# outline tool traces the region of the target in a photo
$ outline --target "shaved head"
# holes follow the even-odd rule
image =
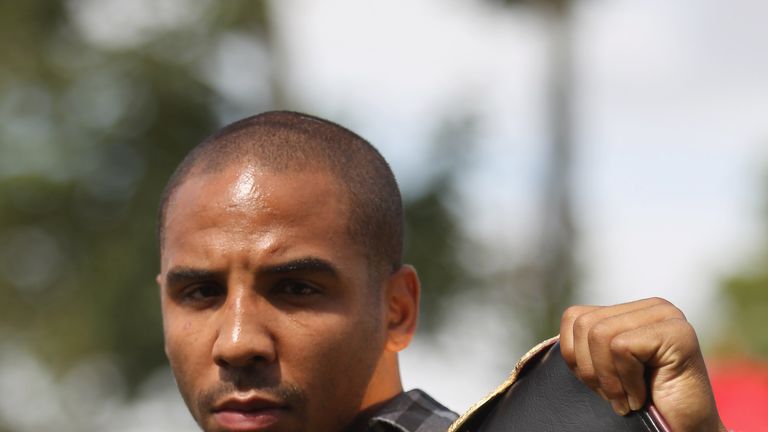
[[[376,267],[392,271],[402,266],[403,214],[400,193],[392,171],[378,151],[361,137],[339,125],[316,117],[293,112],[275,111],[249,117],[226,126],[207,138],[186,155],[167,184],[161,200],[158,225],[158,234],[162,251],[167,209],[177,189],[191,176],[203,176],[217,173],[230,166],[253,166],[276,173],[287,173],[305,171],[328,173],[336,182],[349,210],[347,215],[339,215],[347,218],[350,236],[365,249],[370,263]]]

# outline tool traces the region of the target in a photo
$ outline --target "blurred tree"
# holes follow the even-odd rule
[[[573,182],[572,171],[574,148],[572,110],[573,100],[573,49],[572,14],[573,0],[491,0],[510,7],[522,6],[535,8],[543,18],[549,38],[547,95],[549,146],[542,191],[541,219],[538,253],[522,264],[495,278],[510,286],[510,295],[508,299],[524,318],[533,341],[543,340],[559,332],[559,321],[563,310],[575,301],[578,277],[575,256],[576,232],[572,211]]]
[[[768,270],[768,259],[763,259],[762,268],[746,271],[739,275],[734,275],[725,282],[722,291],[730,308],[725,332],[726,336],[720,341],[717,347],[721,354],[730,354],[739,353],[768,359],[768,334],[765,330],[768,326]]]
[[[454,182],[460,179],[461,172],[467,169],[468,157],[471,152],[475,121],[469,116],[451,118],[439,127],[433,143],[433,153],[429,159],[431,163],[429,168],[425,169],[427,181],[413,197],[404,197],[405,217],[405,230],[404,261],[415,266],[422,283],[420,329],[428,333],[434,331],[442,321],[452,301],[460,293],[464,293],[484,287],[481,282],[472,277],[461,257],[461,251],[475,247],[463,233],[460,220],[456,214],[456,206],[460,199],[457,195]]]
[[[0,335],[23,341],[60,374],[89,356],[109,355],[124,374],[130,392],[158,367],[164,365],[158,294],[153,280],[158,268],[154,231],[156,207],[163,185],[187,150],[224,122],[265,109],[281,108],[286,105],[274,59],[269,3],[243,0],[222,2],[180,0],[163,2],[162,9],[153,1],[73,0],[66,2],[0,2],[0,246]],[[461,268],[456,257],[461,234],[450,207],[451,181],[462,153],[441,147],[444,162],[417,196],[405,203],[410,240],[407,255],[419,267],[426,287],[425,302],[427,327],[438,321],[444,301],[458,290]],[[450,127],[439,140],[450,145],[462,135]]]
[[[723,281],[721,292],[725,299],[728,313],[725,322],[723,335],[715,345],[716,353],[722,355],[748,355],[768,359],[768,308],[768,200],[766,200],[764,216],[766,229],[763,235],[763,249],[756,258],[739,272],[732,275]]]
[[[154,2],[87,1],[56,2],[36,1],[0,3],[0,209],[0,325],[21,337],[55,370],[64,371],[86,356],[109,353],[125,373],[130,388],[164,362],[157,292],[153,282],[157,267],[157,251],[153,234],[157,201],[165,181],[188,148],[217,127],[234,109],[217,77],[225,44],[267,51],[263,37],[269,30],[265,2],[234,1],[222,2],[193,1],[167,2],[159,9]],[[250,94],[252,111],[272,105],[270,92]],[[270,85],[269,65],[265,63],[262,74],[249,78]]]

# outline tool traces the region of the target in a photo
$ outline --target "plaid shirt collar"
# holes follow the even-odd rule
[[[445,432],[453,421],[459,416],[436,401],[424,392],[418,389],[414,389],[396,396],[378,411],[369,422],[368,432]]]

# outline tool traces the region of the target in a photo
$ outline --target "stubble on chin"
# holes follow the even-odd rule
[[[180,389],[187,406],[190,412],[197,423],[205,432],[215,432],[219,431],[211,423],[212,416],[215,406],[230,397],[251,394],[287,405],[293,417],[297,417],[301,421],[305,420],[307,398],[305,392],[297,385],[290,383],[281,383],[274,385],[258,387],[254,386],[244,387],[232,382],[224,382],[220,381],[198,392],[195,396],[184,395],[184,390]]]

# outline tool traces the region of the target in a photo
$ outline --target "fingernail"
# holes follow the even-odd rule
[[[629,395],[628,398],[629,405],[631,409],[631,410],[636,411],[640,410],[642,408],[643,404],[633,395]]]
[[[628,407],[627,406],[626,401],[622,401],[612,400],[611,403],[613,409],[617,414],[621,416],[625,416],[629,411]]]

